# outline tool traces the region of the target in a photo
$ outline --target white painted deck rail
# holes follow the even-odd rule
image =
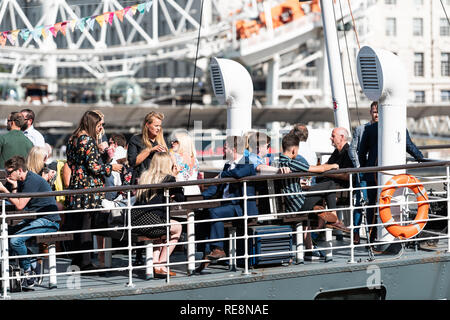
[[[179,182],[167,184],[136,186],[126,186],[74,191],[63,191],[47,193],[23,194],[7,195],[11,197],[36,197],[114,191],[126,191],[128,198],[128,205],[120,209],[128,211],[126,225],[107,228],[70,231],[59,231],[51,234],[71,234],[87,232],[94,233],[104,231],[125,231],[127,235],[127,246],[64,252],[56,252],[55,246],[51,246],[48,253],[42,253],[24,256],[10,256],[8,249],[9,239],[21,236],[9,235],[7,220],[15,216],[6,212],[6,194],[0,194],[2,199],[1,224],[1,264],[2,298],[10,299],[9,284],[10,277],[8,269],[11,260],[26,257],[49,258],[49,268],[41,276],[49,278],[49,284],[56,286],[58,277],[77,274],[86,275],[95,272],[128,271],[128,286],[133,287],[133,270],[145,268],[147,277],[153,277],[153,268],[159,265],[153,264],[151,252],[157,245],[169,250],[165,239],[161,244],[149,242],[139,246],[132,242],[132,230],[143,226],[132,227],[130,213],[132,208],[130,200],[134,190],[142,188],[164,188],[166,197],[166,214],[169,221],[171,207],[188,204],[200,207],[208,203],[221,201],[224,199],[190,201],[181,203],[170,202],[169,188],[195,184],[209,186],[207,185],[235,182],[242,182],[244,193],[242,197],[233,199],[242,199],[244,216],[220,219],[224,221],[242,220],[244,227],[244,234],[238,237],[232,227],[228,238],[209,240],[195,240],[195,224],[213,221],[213,219],[194,220],[194,214],[186,214],[186,220],[180,222],[187,231],[187,241],[178,242],[178,246],[187,246],[186,260],[176,262],[168,260],[165,266],[169,268],[185,264],[188,275],[193,273],[197,264],[208,260],[195,260],[195,244],[218,240],[229,241],[230,251],[227,257],[220,259],[229,261],[230,267],[235,267],[237,258],[245,259],[242,275],[249,274],[250,265],[247,258],[268,255],[286,255],[288,251],[256,255],[250,254],[248,238],[265,236],[259,235],[250,235],[248,229],[249,219],[268,220],[276,220],[294,213],[271,210],[269,214],[254,216],[247,215],[247,200],[255,199],[283,197],[289,194],[279,193],[270,193],[265,195],[247,196],[246,185],[258,181],[270,181],[295,177],[310,176],[315,174],[292,173],[281,175],[264,175],[248,177],[238,180],[230,178],[224,179],[208,179],[186,182]],[[355,206],[355,192],[362,189],[354,187],[352,177],[355,173],[381,171],[387,174],[392,170],[404,169],[417,177],[430,195],[428,203],[447,203],[446,215],[430,213],[428,221],[447,221],[446,228],[439,231],[428,231],[420,233],[420,240],[442,240],[448,243],[447,252],[450,252],[450,189],[450,160],[398,166],[334,170],[333,173],[350,173],[350,188],[324,191],[325,192],[348,191],[350,205],[346,207],[338,207],[339,211],[346,212],[344,222],[353,231],[353,212],[357,209],[380,208],[378,202],[373,206]],[[304,230],[300,222],[291,232],[272,234],[270,236],[290,234],[297,239],[290,252],[295,262],[302,263],[304,252],[322,250],[326,252],[327,259],[331,257],[333,250],[348,251],[348,263],[355,263],[355,248],[368,246],[364,239],[356,246],[353,241],[354,234],[350,231],[348,245],[331,246],[332,235],[331,229],[311,230]],[[103,270],[56,272],[56,259],[64,255],[84,252],[104,252],[106,266]],[[402,223],[409,224],[414,219],[417,202],[413,194],[405,187],[404,201],[394,203],[401,208]],[[303,246],[303,237],[298,235],[307,232],[325,232],[326,247],[306,250]],[[128,250],[128,265],[124,267],[112,267],[108,261],[113,253],[119,250]],[[142,266],[132,266],[133,249],[143,248],[147,251],[146,264]],[[237,256],[236,242],[239,238],[244,240],[244,254]],[[57,212],[61,215],[71,212],[105,211],[104,208],[87,210],[68,210]],[[20,217],[30,216],[34,217],[49,214],[48,213],[21,213]],[[396,244],[418,241],[417,236],[410,239],[402,240],[395,239]],[[377,242],[369,245],[381,246],[390,242]],[[423,176],[414,174],[415,170],[427,173]],[[303,211],[294,214],[303,215],[313,211]],[[365,225],[363,220],[361,225],[357,227],[364,231]],[[368,226],[382,226],[387,224],[377,223]],[[50,235],[46,234],[33,234],[33,236]],[[171,279],[169,275],[166,279],[168,284]],[[162,205],[149,205],[144,207],[153,207]],[[166,239],[170,238],[168,229]],[[383,186],[373,187],[380,190]],[[440,175],[432,175],[438,171]],[[303,194],[314,193],[304,191]],[[324,193],[322,190],[315,193]]]

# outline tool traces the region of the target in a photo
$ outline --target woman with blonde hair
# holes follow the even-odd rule
[[[152,160],[153,155],[157,152],[167,152],[168,150],[163,135],[162,122],[165,116],[161,113],[152,111],[145,116],[142,126],[142,130],[141,134],[135,135],[130,139],[128,146],[128,160],[130,165],[133,169],[133,175],[131,184],[136,184],[138,178],[144,170],[148,169]]]
[[[176,131],[172,134],[170,142],[172,146],[171,153],[173,162],[176,164],[178,170],[178,174],[176,177],[176,181],[184,181],[197,180],[199,172],[199,163],[196,156],[196,151],[194,143],[191,137],[187,131]],[[200,194],[200,190],[199,186],[184,186],[184,194],[187,195]]]
[[[32,147],[26,159],[26,163],[28,170],[29,170],[41,176],[41,172],[44,167],[48,156],[48,152],[46,148],[38,146],[33,146],[35,147]]]
[[[168,153],[163,153],[159,152],[154,154],[149,169],[145,170],[140,177],[139,181],[139,185],[155,184],[175,182],[175,177],[178,173]],[[131,210],[131,220],[132,226],[136,226],[154,224],[162,224],[167,223],[167,217],[166,213],[167,207],[163,206],[158,207],[144,208],[136,208]],[[169,240],[170,246],[154,247],[153,264],[164,264],[173,251],[179,239],[182,229],[181,225],[177,220],[170,219],[170,223]],[[136,196],[136,206],[143,205],[165,204],[166,200],[163,189],[138,189]],[[156,238],[166,235],[166,227],[161,228],[155,227],[148,227],[146,228],[136,228],[133,232],[152,238]],[[182,188],[170,188],[170,197],[176,201],[184,201],[184,197]],[[154,270],[155,277],[166,277],[168,272],[167,267],[163,266]],[[170,271],[168,275],[175,276],[175,272]]]

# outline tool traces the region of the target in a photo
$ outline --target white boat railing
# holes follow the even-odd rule
[[[358,263],[355,259],[355,249],[368,246],[380,246],[389,244],[433,240],[447,240],[446,252],[450,252],[450,160],[398,166],[335,170],[331,173],[350,173],[349,187],[332,190],[310,191],[302,191],[304,195],[331,192],[349,192],[349,206],[338,207],[336,211],[347,212],[348,219],[345,220],[347,227],[351,229],[348,243],[339,243],[339,245],[331,245],[331,228],[303,230],[301,227],[289,232],[274,233],[266,236],[290,235],[298,241],[293,246],[293,250],[251,255],[248,240],[257,237],[263,238],[265,235],[250,235],[248,231],[249,219],[280,221],[284,216],[303,215],[322,210],[293,212],[271,212],[254,216],[248,215],[247,204],[249,200],[268,198],[272,199],[300,193],[274,193],[251,196],[247,194],[247,185],[260,181],[267,181],[317,175],[308,173],[297,173],[253,176],[240,179],[206,179],[194,181],[169,183],[154,185],[111,187],[76,191],[72,190],[44,193],[0,194],[2,201],[1,224],[1,268],[2,296],[5,300],[10,298],[9,287],[10,276],[9,271],[10,260],[29,258],[49,259],[49,271],[40,276],[49,278],[49,284],[56,283],[58,277],[79,275],[81,276],[101,272],[124,271],[128,272],[128,281],[126,285],[130,287],[134,286],[133,270],[145,269],[147,275],[152,275],[154,267],[165,266],[169,270],[177,266],[186,265],[187,274],[192,273],[196,263],[208,262],[206,259],[195,260],[195,245],[211,242],[222,241],[230,243],[231,254],[219,260],[227,260],[230,266],[236,266],[237,259],[243,259],[242,275],[250,274],[249,258],[258,257],[284,255],[289,254],[300,263],[305,253],[322,250],[326,252],[327,257],[335,250],[348,250],[348,263]],[[127,234],[127,246],[108,248],[98,248],[89,250],[63,251],[57,252],[54,246],[46,253],[32,254],[20,256],[9,256],[9,240],[24,235],[9,235],[7,221],[15,217],[23,219],[27,217],[34,218],[46,215],[50,212],[9,214],[6,209],[7,198],[58,196],[81,193],[100,193],[120,191],[127,193],[127,205],[119,208],[127,213],[127,223],[123,226],[93,228],[86,230],[60,231],[54,232],[50,235],[63,235],[85,233],[97,234],[103,231],[121,231]],[[363,230],[367,227],[387,227],[390,223],[371,223],[365,224],[363,220],[360,225],[354,226],[353,211],[382,207],[377,202],[373,205],[359,206],[354,202],[355,192],[365,189],[380,189],[384,186],[377,186],[362,188],[353,186],[353,174],[380,171],[387,173],[392,170],[404,169],[409,170],[429,168],[445,168],[445,175],[424,177],[420,183],[428,190],[438,190],[439,196],[430,197],[427,203],[447,202],[447,215],[438,215],[430,214],[429,219],[422,221],[447,221],[446,231],[422,231],[420,239],[416,236],[409,239],[355,244],[353,229],[357,228]],[[166,264],[154,264],[151,256],[146,256],[146,264],[141,266],[133,266],[133,250],[139,249],[152,250],[159,247],[169,251],[169,228],[166,229],[166,239],[159,243],[148,242],[144,245],[137,245],[132,242],[133,230],[139,228],[171,225],[168,223],[159,225],[131,226],[131,209],[138,207],[131,205],[132,192],[140,188],[151,189],[164,189],[166,201],[165,207],[167,222],[171,217],[170,208],[188,205],[200,207],[223,201],[225,199],[200,200],[181,202],[170,202],[169,188],[191,185],[209,185],[241,182],[243,186],[243,197],[230,198],[226,201],[243,200],[243,216],[217,219],[193,219],[194,215],[186,215],[187,220],[178,222],[189,232],[187,241],[177,242],[177,246],[187,245],[189,251],[184,261],[170,261],[169,254]],[[74,254],[103,252],[105,256],[126,249],[128,262],[127,266],[114,267],[110,266],[102,269],[81,271],[76,268],[70,268],[65,272],[56,272],[56,258]],[[219,221],[242,221],[244,234],[239,236],[232,232],[229,237],[207,240],[194,240],[195,234],[193,227],[200,223]],[[303,248],[303,234],[325,232],[326,247],[307,249]],[[423,202],[408,199],[411,194],[404,192],[405,200],[390,204],[390,206],[405,206],[404,212],[414,212],[414,207]],[[50,213],[64,215],[71,213],[104,212],[105,208],[84,210],[67,210]],[[243,239],[244,246],[242,255],[236,255],[236,242]],[[47,236],[51,233],[34,233],[26,236]],[[401,224],[410,224],[413,220],[401,220]],[[160,204],[140,206],[141,207],[161,207]],[[418,183],[409,183],[397,187],[407,187]],[[170,282],[172,278],[167,275],[166,282]],[[414,224],[421,221],[415,219]],[[390,224],[397,224],[400,222],[391,222]],[[430,235],[424,237],[425,232]],[[19,276],[20,280],[26,276]]]

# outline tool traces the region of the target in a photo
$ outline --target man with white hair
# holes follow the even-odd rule
[[[348,152],[349,148],[349,143],[350,138],[349,133],[345,128],[341,127],[333,128],[330,139],[332,144],[336,148],[332,154],[328,160],[326,164],[338,164],[340,169],[345,168],[353,168],[354,166]],[[336,188],[349,188],[349,173],[341,173],[339,174],[328,174],[324,177],[316,177],[317,183],[324,182],[328,180],[332,180],[336,183]],[[336,235],[336,240],[342,240],[343,238],[342,234]]]
[[[350,139],[349,132],[343,127],[333,128],[330,139],[333,146],[336,148],[326,163],[331,164],[338,164],[340,168],[352,168],[354,167],[353,163],[350,158],[348,150],[350,148],[348,143]],[[349,173],[344,173],[340,174],[331,174],[326,176],[333,179],[336,183],[345,188],[349,187]],[[316,180],[321,181],[321,179],[319,178]]]

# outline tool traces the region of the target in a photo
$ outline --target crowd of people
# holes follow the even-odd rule
[[[108,186],[154,184],[196,180],[202,178],[193,140],[187,131],[179,130],[172,133],[169,140],[170,146],[166,144],[163,132],[164,114],[152,111],[145,116],[140,133],[132,136],[128,141],[123,134],[106,134],[104,128],[105,116],[99,111],[93,110],[84,113],[76,129],[70,136],[66,145],[66,159],[51,161],[51,148],[34,126],[35,113],[29,109],[10,113],[7,123],[7,133],[0,136],[0,167],[5,169],[7,175],[6,184],[0,184],[1,193],[38,192],[56,190],[83,190]],[[337,194],[329,191],[349,186],[349,175],[332,173],[333,169],[377,165],[377,103],[371,105],[371,122],[356,128],[351,143],[349,132],[344,128],[333,128],[330,142],[336,148],[326,163],[319,165],[317,155],[307,146],[308,130],[304,124],[295,124],[290,132],[282,138],[282,151],[278,154],[270,153],[270,136],[262,132],[252,131],[243,136],[228,136],[224,143],[224,154],[227,161],[217,178],[239,178],[259,174],[300,172],[323,173],[315,179],[291,178],[281,180],[280,191],[285,194],[285,208],[287,212],[302,214],[313,210],[318,229],[332,228],[345,232],[350,230],[338,217]],[[107,225],[108,215],[101,211],[86,211],[85,209],[116,209],[129,204],[125,194],[120,192],[74,193],[64,197],[22,198],[8,198],[9,202],[18,210],[49,213],[34,219],[25,219],[11,230],[10,234],[20,234],[25,236],[10,239],[12,254],[22,255],[27,253],[26,241],[30,238],[26,233],[44,233],[60,230],[86,230]],[[226,200],[243,196],[242,183],[211,185],[203,191],[196,185],[170,189],[170,198],[175,201],[183,201],[185,195],[202,194],[204,199],[222,198],[221,205],[208,210],[210,220],[244,215],[243,200]],[[143,209],[136,208],[131,211],[131,226],[167,223],[163,189],[138,189],[130,199],[132,205],[162,205]],[[153,271],[157,277],[175,276],[174,272],[163,267],[182,235],[182,226],[178,221],[170,219],[169,239],[163,241],[169,243],[169,250],[156,246],[154,252],[153,263],[163,265]],[[202,267],[226,256],[222,239],[224,235],[224,221],[217,220],[211,223],[205,238],[209,240],[204,248],[204,256],[207,261]],[[67,244],[70,251],[91,250],[94,246],[92,233],[74,233],[74,240]],[[72,264],[83,270],[94,270],[100,267],[93,263],[91,253],[72,254]],[[20,266],[27,276],[25,286],[34,286],[33,264],[26,258],[20,260]],[[136,228],[134,232],[154,239],[166,235],[165,228]],[[377,183],[372,174],[357,175],[357,185],[373,185]],[[249,216],[258,215],[262,208],[252,198],[247,201],[247,212]],[[256,183],[248,183],[246,193],[250,197],[265,191]],[[418,160],[422,160],[423,156],[409,138],[406,149]],[[310,231],[304,235],[307,250],[315,246]],[[374,204],[377,194],[370,191],[365,196],[370,204]],[[359,225],[361,212],[355,211],[355,225]],[[64,209],[69,210],[62,216],[50,213]],[[359,230],[355,228],[355,243],[359,243]],[[319,192],[304,196],[304,190]],[[103,245],[102,238],[97,236],[99,248]],[[373,211],[368,213],[369,223],[373,217]],[[311,255],[321,255],[315,251]]]

